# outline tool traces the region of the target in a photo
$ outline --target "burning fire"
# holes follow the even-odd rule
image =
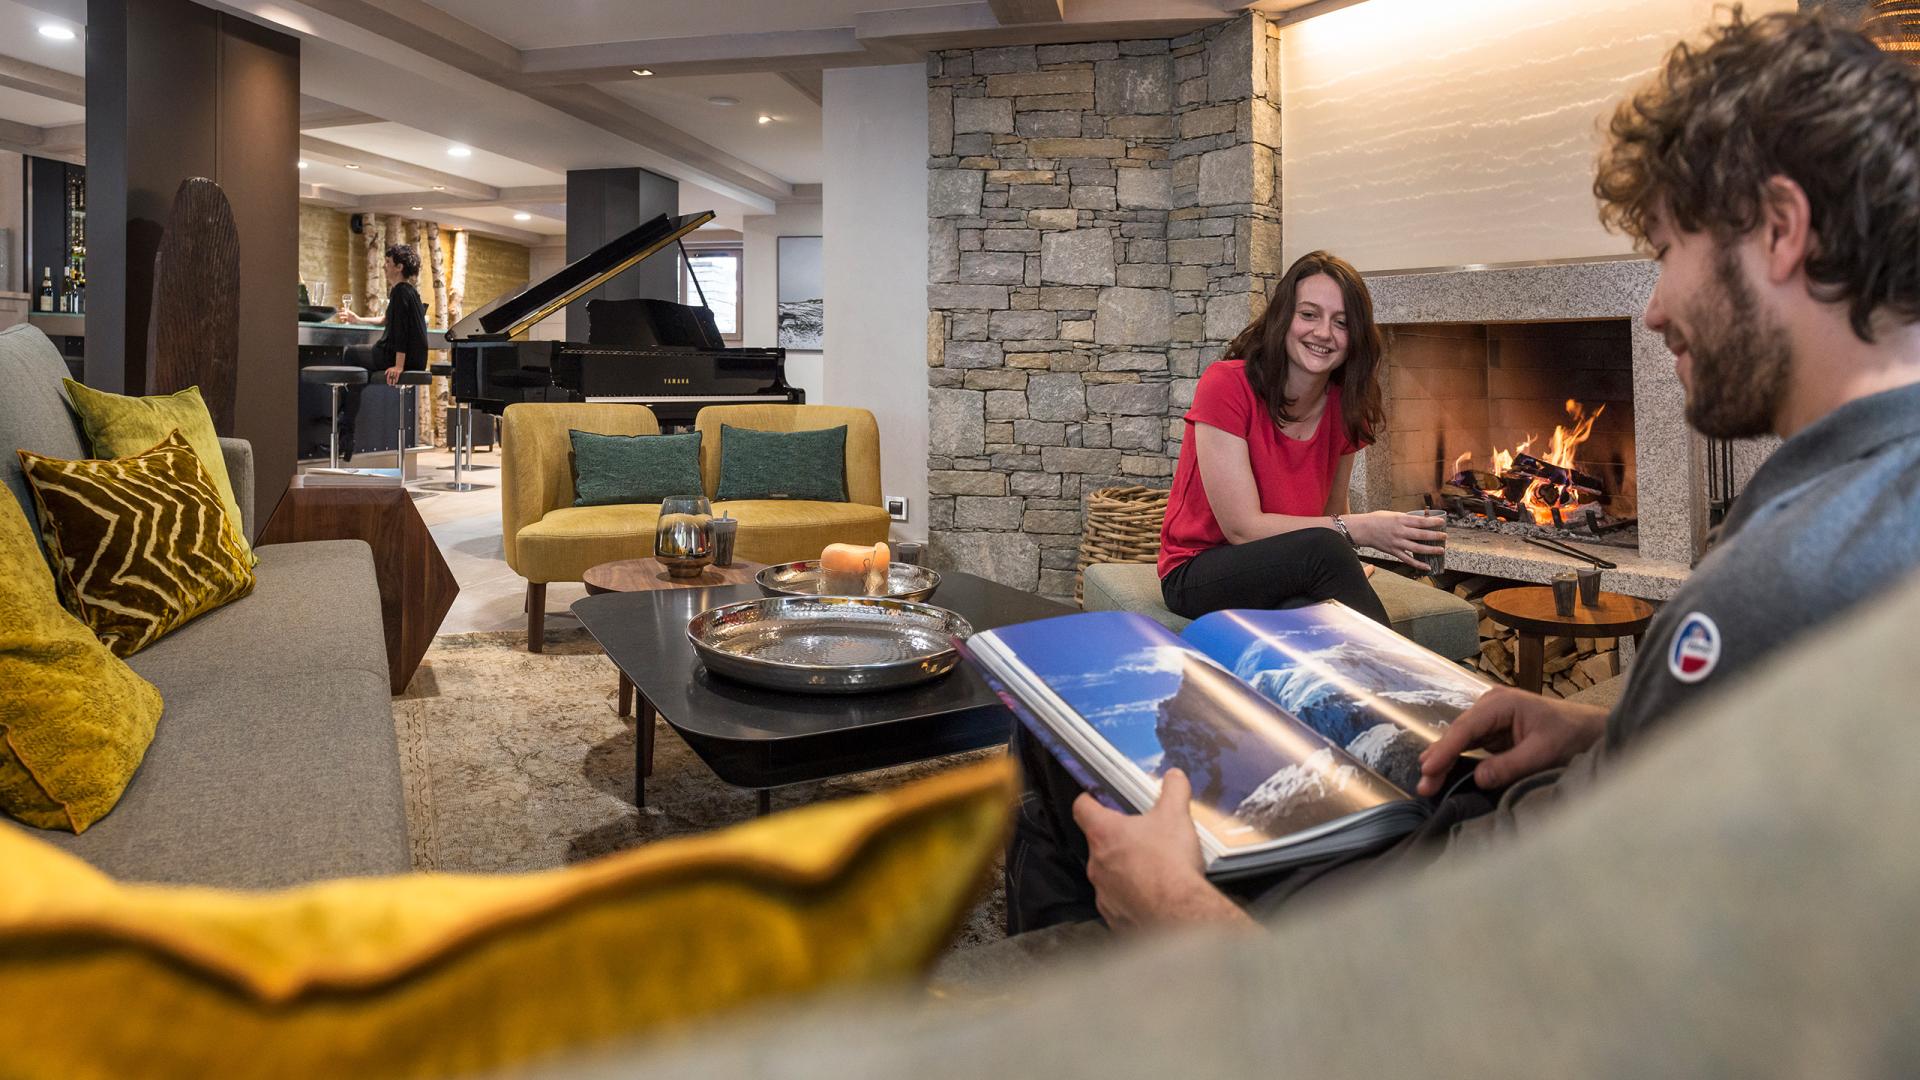
[[[1577,449],[1588,440],[1595,422],[1606,409],[1602,404],[1589,415],[1576,400],[1568,399],[1564,406],[1572,426],[1556,425],[1545,452],[1532,455],[1532,459],[1552,467],[1568,477],[1575,476],[1574,460]],[[1550,525],[1554,523],[1554,507],[1560,508],[1563,517],[1578,511],[1582,489],[1574,484],[1555,483],[1546,477],[1535,475],[1517,502],[1532,514],[1535,524]],[[1530,455],[1536,436],[1531,434],[1513,450],[1497,450],[1492,454],[1490,471],[1496,477],[1506,479],[1514,477],[1516,463]],[[1473,476],[1469,469],[1473,456],[1470,450],[1454,460],[1452,472],[1456,476]],[[1506,498],[1505,488],[1498,486],[1481,491],[1488,496]]]

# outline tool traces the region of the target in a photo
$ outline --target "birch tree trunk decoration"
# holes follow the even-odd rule
[[[466,281],[468,248],[468,233],[465,229],[455,231],[453,235],[451,269],[449,288],[448,326],[450,326],[464,315],[464,293]]]
[[[442,263],[442,235],[438,222],[428,222],[425,227],[428,263],[431,269],[432,311],[434,318],[442,328],[450,328],[451,320],[448,316],[448,294]],[[431,388],[431,404],[429,421],[435,445],[448,445],[446,415],[450,407],[449,380],[445,378],[434,378]]]
[[[362,217],[362,235],[365,245],[365,275],[361,313],[370,315],[375,313],[378,303],[385,295],[382,287],[384,283],[383,265],[385,244],[382,239],[380,222],[373,215],[369,214]]]

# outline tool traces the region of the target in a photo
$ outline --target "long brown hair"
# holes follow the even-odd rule
[[[1249,382],[1277,426],[1296,421],[1295,403],[1284,396],[1288,367],[1285,340],[1294,315],[1299,281],[1324,273],[1337,283],[1344,297],[1348,344],[1345,361],[1330,374],[1330,382],[1341,387],[1341,416],[1350,443],[1357,446],[1371,441],[1384,418],[1377,372],[1383,349],[1382,336],[1375,322],[1370,293],[1357,271],[1347,262],[1324,251],[1312,251],[1296,260],[1276,285],[1263,315],[1252,322],[1227,346],[1226,357],[1244,359]]]

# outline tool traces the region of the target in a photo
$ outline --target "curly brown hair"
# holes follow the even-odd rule
[[[1811,210],[1812,246],[1804,266],[1816,298],[1848,304],[1851,328],[1863,341],[1873,341],[1872,319],[1882,308],[1904,323],[1920,320],[1920,71],[1883,52],[1867,37],[1819,14],[1780,13],[1749,19],[1736,3],[1702,45],[1676,44],[1656,78],[1619,105],[1611,119],[1593,187],[1604,223],[1644,243],[1655,216],[1686,232],[1706,231],[1722,244],[1759,226],[1767,181],[1784,175],[1805,191]]]
[[[1371,295],[1359,272],[1346,261],[1324,251],[1313,251],[1297,259],[1276,284],[1264,313],[1243,329],[1228,346],[1225,355],[1244,360],[1249,383],[1277,426],[1300,419],[1292,413],[1295,403],[1284,396],[1288,366],[1285,338],[1293,319],[1299,282],[1321,273],[1331,277],[1341,290],[1347,319],[1348,347],[1345,361],[1331,373],[1330,382],[1342,387],[1341,412],[1349,441],[1357,446],[1371,442],[1384,417],[1377,372],[1383,350],[1382,334],[1375,322]]]
[[[385,256],[401,267],[404,279],[409,280],[417,278],[421,269],[421,261],[415,247],[409,244],[391,244],[385,250]]]

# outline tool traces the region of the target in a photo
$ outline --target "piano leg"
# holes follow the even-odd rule
[[[544,622],[547,584],[529,582],[527,587],[526,602],[527,624],[527,648],[530,653],[542,653],[544,646]]]

